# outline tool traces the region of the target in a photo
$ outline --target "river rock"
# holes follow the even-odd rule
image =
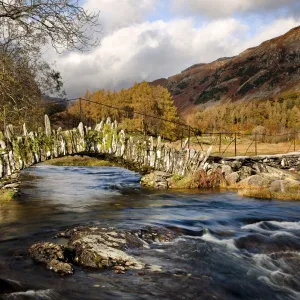
[[[242,162],[241,162],[237,160],[232,161],[224,159],[223,161],[222,159],[221,163],[224,165],[227,165],[231,167],[233,171],[238,171],[242,166]]]
[[[169,242],[173,240],[179,236],[179,234],[175,232],[162,227],[152,227],[148,226],[140,230],[134,231],[132,232],[145,242],[149,244],[153,243],[154,242]]]
[[[31,257],[35,260],[39,262],[49,263],[52,259],[63,260],[64,258],[63,248],[62,247],[58,245],[53,243],[44,242],[42,243],[38,243],[31,246],[28,251]]]
[[[124,230],[112,228],[101,228],[97,227],[81,226],[82,227],[77,227],[59,234],[58,237],[64,237],[69,239],[69,245],[73,245],[74,241],[79,240],[87,236],[97,236],[97,241],[107,246],[122,250],[140,248],[148,248],[150,243],[159,242],[168,242],[173,240],[180,235],[179,234],[165,228],[148,226],[141,229],[135,230]]]
[[[31,258],[37,262],[43,263],[47,265],[47,268],[52,270],[57,273],[64,275],[69,274],[73,274],[73,268],[71,264],[66,262],[68,259],[65,254],[65,247],[53,243],[45,242],[41,242],[31,246],[28,251]]]
[[[211,165],[207,163],[205,166],[206,167],[202,169],[207,170],[206,172],[208,176],[215,172],[215,171],[219,169],[221,170],[223,166],[222,164],[216,163],[211,164]],[[226,168],[227,167],[229,166],[225,166],[225,170]]]
[[[234,172],[230,174],[226,176],[225,175],[225,179],[227,183],[229,186],[232,185],[236,184],[240,179],[240,176],[238,172]]]
[[[134,257],[130,256],[123,251],[107,245],[102,243],[100,235],[89,235],[78,239],[72,242],[71,246],[74,247],[76,254],[75,261],[79,264],[85,267],[96,268],[103,268],[120,266],[124,268],[124,270],[131,269],[142,269],[144,266],[144,264],[136,260]]]
[[[157,242],[168,242],[180,235],[165,228],[149,226],[138,230],[120,230],[113,228],[103,228],[92,226],[82,226],[67,230],[57,235],[57,237],[69,239],[67,247],[48,242],[33,244],[28,251],[30,255],[35,261],[46,264],[48,269],[60,274],[73,274],[72,262],[84,267],[95,268],[111,268],[117,273],[123,273],[130,269],[146,269],[157,270],[159,267],[151,266],[149,267],[124,251],[130,249],[145,248],[149,248],[149,244]]]
[[[284,193],[289,191],[292,192],[298,192],[300,189],[300,181],[295,180],[291,179],[286,179],[284,180],[275,180],[271,183],[270,187],[270,191],[272,192],[279,193]]]
[[[18,189],[20,187],[20,183],[18,182],[14,183],[12,183],[4,185],[3,188],[6,189]]]
[[[141,184],[144,186],[153,188],[158,189],[166,189],[169,187],[168,180],[173,175],[166,172],[157,171],[152,173],[151,173],[144,176],[141,180]]]
[[[287,182],[284,180],[276,180],[272,182],[270,186],[270,190],[271,192],[280,193],[284,193],[286,190],[287,186]]]
[[[223,174],[226,176],[232,173],[233,171],[231,166],[227,165],[224,165],[221,167],[222,173]]]
[[[268,187],[272,181],[268,178],[264,177],[260,175],[254,175],[246,178],[241,181],[240,180],[240,185],[243,186],[261,187]]]
[[[58,260],[54,259],[47,263],[47,268],[55,272],[63,275],[72,274],[74,273],[74,270],[71,264],[69,263],[62,262]]]
[[[79,227],[66,231],[58,236],[64,237],[69,239],[69,247],[74,248],[76,255],[75,261],[79,264],[85,267],[98,268],[113,268],[120,271],[125,271],[129,269],[140,269],[144,267],[144,264],[133,257],[123,252],[128,249],[145,248],[149,248],[149,244],[156,242],[169,242],[178,236],[178,234],[165,228],[155,227],[149,227],[149,226],[139,230],[120,230],[112,228],[86,227]]]
[[[245,179],[251,176],[252,175],[256,174],[255,173],[253,169],[247,166],[242,166],[239,170],[238,172],[241,180]]]
[[[144,267],[144,264],[133,257],[123,252],[128,249],[143,248],[149,248],[149,244],[156,242],[167,242],[172,240],[178,236],[178,234],[165,228],[153,227],[148,227],[138,230],[119,230],[112,228],[86,227],[78,227],[71,230],[68,230],[61,235],[69,239],[69,247],[74,248],[76,255],[75,261],[79,264],[85,267],[98,268],[113,268],[120,271],[125,271],[129,269],[140,269]]]
[[[260,163],[254,163],[252,166],[252,167],[256,172],[257,173],[267,173],[268,171],[267,167],[264,164]]]
[[[292,180],[296,180],[298,176],[298,178],[300,177],[296,174],[289,171],[284,170],[268,166],[266,166],[267,172],[271,177],[276,178],[282,180],[287,180],[285,179]]]

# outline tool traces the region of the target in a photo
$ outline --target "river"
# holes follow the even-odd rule
[[[62,167],[39,165],[21,172],[21,196],[16,200],[0,204],[0,299],[176,299],[260,299],[264,300],[287,299],[300,299],[300,203],[285,201],[261,201],[240,197],[235,193],[230,192],[202,191],[184,192],[178,191],[153,191],[142,188],[139,184],[139,174],[120,168],[112,167]],[[37,241],[52,241],[57,232],[78,225],[92,224],[107,227],[136,229],[148,225],[166,227],[183,234],[172,243],[155,243],[149,249],[141,250],[135,254],[139,259],[148,264],[161,266],[162,272],[150,272],[130,271],[125,274],[116,274],[110,270],[87,270],[75,266],[75,275],[62,277],[33,262],[26,254],[28,247]]]

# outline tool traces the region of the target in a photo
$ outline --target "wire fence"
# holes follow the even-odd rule
[[[235,133],[221,132],[216,133],[204,133],[200,136],[196,137],[191,136],[191,141],[190,143],[192,148],[207,151],[210,146],[213,146],[213,150],[212,154],[223,157],[234,156],[252,156],[263,155],[280,154],[299,151],[300,147],[300,133],[298,132],[277,135],[257,134],[246,134],[234,132]]]

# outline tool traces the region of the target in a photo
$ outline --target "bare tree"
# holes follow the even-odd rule
[[[80,50],[84,50],[91,46],[96,46],[99,42],[96,34],[99,30],[98,13],[90,13],[81,7],[78,0],[0,0],[1,44],[5,46],[12,44],[21,42],[26,43],[38,39],[40,43],[50,41],[53,47],[58,51],[65,49],[71,50],[75,49]]]

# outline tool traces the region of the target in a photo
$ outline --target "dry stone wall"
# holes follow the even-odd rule
[[[56,130],[52,130],[48,116],[45,116],[45,128],[37,131],[28,133],[26,125],[23,126],[23,132],[22,136],[16,136],[12,125],[7,126],[4,134],[0,132],[0,178],[9,178],[16,173],[35,164],[54,158],[77,154],[107,155],[113,158],[118,158],[141,169],[146,168],[154,170],[163,171],[172,174],[186,175],[199,169],[207,167],[207,161],[211,150],[205,152],[188,149],[177,150],[169,147],[167,144],[162,144],[160,137],[154,142],[153,137],[146,137],[142,140],[138,141],[126,136],[124,130],[118,130],[118,126],[117,122],[113,122],[109,119],[96,125],[94,129],[89,128],[80,123],[78,127],[72,130],[63,131],[60,129]]]

